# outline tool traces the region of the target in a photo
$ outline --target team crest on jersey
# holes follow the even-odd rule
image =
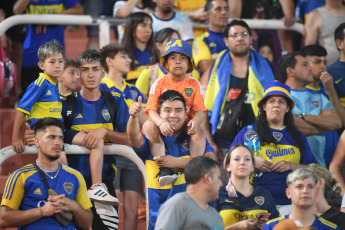
[[[264,204],[265,200],[263,196],[256,196],[254,199],[254,200],[257,204],[262,205]]]
[[[189,98],[193,93],[193,89],[191,88],[185,88],[184,91],[187,97]]]
[[[73,184],[69,182],[65,182],[63,185],[65,190],[68,194],[71,194],[73,190]]]
[[[185,140],[182,145],[183,148],[187,150],[189,150],[189,140]]]
[[[315,108],[319,108],[320,104],[320,101],[312,101],[312,103]]]
[[[130,90],[130,93],[132,97],[132,99],[136,101],[136,100],[138,96],[138,92],[134,90]]]
[[[283,135],[282,133],[278,132],[273,132],[273,137],[278,141],[280,141],[282,139]]]
[[[108,110],[109,109],[103,109],[102,111],[102,115],[105,120],[108,121],[110,120],[110,114]]]

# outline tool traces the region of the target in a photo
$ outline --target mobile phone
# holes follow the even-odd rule
[[[259,220],[263,219],[264,218],[268,219],[270,217],[271,213],[260,213],[256,218],[254,222],[255,223]]]

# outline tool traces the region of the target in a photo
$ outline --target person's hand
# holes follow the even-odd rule
[[[328,108],[324,109],[322,109],[320,113],[320,115],[328,115],[332,114],[332,110]]]
[[[204,8],[204,6],[201,7],[197,10],[194,11],[192,15],[193,20],[194,19],[201,20],[206,20],[206,14]]]
[[[258,220],[255,222],[256,227],[258,228],[256,229],[263,229],[264,226],[269,219],[265,218],[262,218]]]
[[[322,72],[320,76],[320,80],[321,80],[325,88],[328,92],[334,90],[334,85],[333,78],[329,73],[325,71],[326,72]]]
[[[96,147],[98,142],[105,136],[107,132],[105,128],[96,128],[98,129],[85,130],[87,129],[82,129],[82,133],[83,132],[86,134],[82,141],[82,146],[86,147],[90,149],[94,148]]]
[[[48,200],[42,208],[43,216],[43,217],[47,217],[51,216],[55,214],[56,209],[53,205],[52,202],[49,201],[49,197]]]
[[[174,132],[174,127],[172,126],[171,125],[168,121],[161,121],[163,122],[159,125],[160,133],[161,131],[162,135],[167,136],[171,136]]]
[[[166,155],[164,156],[156,157],[155,159],[156,165],[160,167],[175,168],[177,158],[174,157],[170,155]]]
[[[273,163],[260,157],[255,156],[255,168],[256,168],[262,171],[263,172],[271,172],[271,167]]]
[[[12,138],[12,147],[13,151],[14,151],[19,154],[23,153],[25,148],[25,145],[23,140],[19,138]]]
[[[291,16],[284,16],[282,19],[283,22],[285,26],[289,26],[288,27],[293,25],[295,23],[295,19],[293,15]]]
[[[239,222],[236,223],[236,229],[251,230],[256,230],[256,225],[252,219],[246,219],[244,220],[243,220]]]
[[[27,145],[31,146],[35,144],[35,135],[34,130],[31,130],[30,126],[26,121],[25,126],[24,141]]]
[[[51,202],[52,205],[55,209],[55,214],[58,213],[64,213],[66,211],[71,211],[70,204],[71,204],[71,200],[70,199],[65,197],[65,194],[60,194],[62,195],[55,195],[57,196],[51,195],[48,198],[48,202]]]
[[[198,122],[197,122],[193,119],[191,119],[188,123],[187,125],[188,129],[187,134],[190,135],[195,135],[199,129],[199,125]]]
[[[130,108],[129,111],[130,116],[134,118],[135,118],[139,115],[142,110],[142,98],[140,95],[138,98],[138,102],[134,102]]]
[[[291,167],[290,162],[284,161],[285,160],[280,160],[272,164],[271,169],[271,170],[275,172],[279,172],[279,173],[291,170]]]

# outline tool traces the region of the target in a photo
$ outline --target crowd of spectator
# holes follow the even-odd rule
[[[20,227],[25,230],[52,226],[57,229],[119,229],[119,192],[123,193],[124,217],[124,229],[137,229],[138,210],[141,198],[146,195],[147,229],[282,229],[280,222],[307,228],[344,230],[345,202],[344,170],[345,166],[345,91],[343,86],[345,69],[345,3],[341,0],[314,1],[310,0],[202,0],[130,0],[124,1],[68,0],[19,0],[0,2],[0,21],[15,14],[85,14],[95,16],[103,15],[126,19],[126,23],[118,26],[116,32],[117,44],[109,44],[98,49],[98,27],[87,27],[87,49],[79,54],[75,61],[65,56],[63,25],[21,25],[8,30],[0,39],[6,54],[17,66],[16,96],[18,100],[12,135],[12,148],[17,153],[25,152],[25,145],[36,145],[38,151],[36,163],[25,166],[12,173],[7,181],[0,208],[0,227]],[[142,192],[142,176],[137,166],[125,157],[104,155],[104,146],[111,143],[130,146],[146,166],[147,188]],[[300,22],[305,24],[305,36],[278,30],[251,29],[243,19],[263,19],[282,20],[286,28]],[[82,146],[90,150],[90,154],[74,155],[64,151],[63,143]],[[193,23],[207,23],[208,29],[193,28]],[[25,133],[20,132],[25,125]]]

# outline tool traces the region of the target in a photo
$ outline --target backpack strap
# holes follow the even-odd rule
[[[113,126],[113,129],[115,132],[116,128],[116,115],[115,100],[113,95],[112,92],[103,90],[101,90],[101,92],[104,98],[105,104],[107,106],[108,110],[109,111]]]
[[[75,93],[72,93],[72,94],[66,97],[66,108],[64,114],[62,114],[64,120],[65,128],[66,129],[71,129],[71,127],[74,116],[77,103],[77,100],[75,96]]]

